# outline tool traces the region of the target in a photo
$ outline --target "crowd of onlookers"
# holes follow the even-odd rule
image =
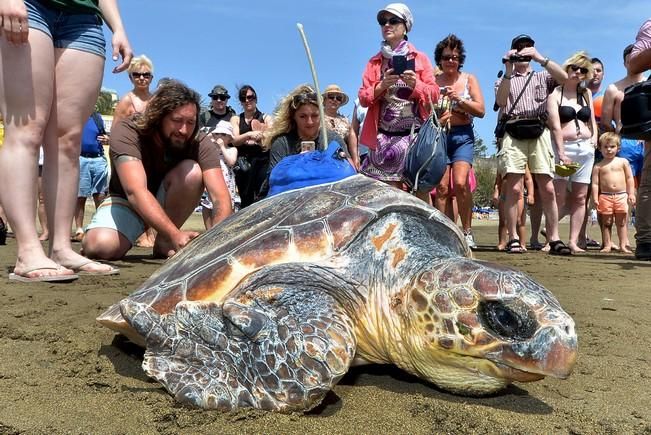
[[[12,280],[72,280],[79,274],[113,275],[118,269],[91,259],[110,260],[123,257],[133,245],[152,247],[155,256],[169,257],[198,235],[180,228],[199,203],[207,229],[268,195],[272,170],[287,156],[324,148],[336,141],[355,171],[405,190],[403,171],[410,144],[433,111],[447,134],[447,167],[438,186],[414,194],[460,223],[467,244],[476,249],[472,226],[474,175],[474,119],[485,116],[484,96],[475,75],[462,70],[467,54],[462,40],[452,33],[438,43],[433,54],[435,65],[407,39],[414,22],[410,9],[402,3],[391,3],[376,13],[383,43],[365,67],[350,120],[339,111],[351,98],[337,84],[328,85],[319,96],[312,86],[299,85],[279,102],[273,114],[260,112],[256,88],[246,84],[233,91],[242,111],[232,108],[230,90],[218,83],[208,94],[210,105],[203,109],[201,96],[177,79],[163,78],[154,87],[154,64],[147,56],[133,57],[114,0],[88,12],[102,14],[113,30],[114,60],[119,53],[124,59],[115,72],[126,70],[133,87],[116,105],[109,133],[99,113],[92,110],[101,79],[103,44],[84,41],[66,46],[75,65],[57,65],[54,82],[43,79],[34,88],[32,99],[21,99],[3,89],[6,139],[0,158],[1,179],[15,188],[3,190],[1,198],[18,242],[18,257]],[[622,58],[628,75],[607,87],[603,83],[604,64],[580,50],[561,63],[542,55],[531,36],[524,34],[514,37],[503,57],[504,73],[494,85],[495,109],[500,111],[496,134],[498,166],[494,198],[500,214],[498,249],[511,253],[526,252],[526,215],[532,220],[528,248],[560,255],[577,254],[592,246],[631,252],[626,227],[637,200],[644,204],[637,240],[638,259],[651,259],[648,208],[649,161],[644,166],[644,142],[619,137],[622,124],[620,107],[625,87],[644,80],[643,72],[651,63],[639,65],[650,45],[648,23],[641,28],[637,43],[625,48]],[[1,56],[52,56],[58,45],[46,26],[52,7],[35,0],[25,0],[25,9],[17,12],[0,8],[0,15],[14,19],[18,30],[2,35]],[[78,76],[81,71],[90,77],[94,86],[80,87],[56,116],[45,116],[69,88],[63,75]],[[46,256],[36,233],[34,206],[37,196],[36,179],[42,180],[43,215],[41,239],[50,239],[49,252]],[[602,244],[586,236],[586,223],[594,206],[602,231]],[[16,111],[28,111],[30,102],[40,118],[23,126],[14,122]],[[83,228],[86,197],[92,197],[97,210],[87,228]],[[564,243],[557,223],[569,215],[569,234]],[[42,143],[45,151],[38,174],[31,165]],[[31,80],[21,66],[15,66],[15,77]],[[82,256],[71,249],[70,240],[82,242]],[[610,240],[613,224],[619,237],[618,246]],[[75,23],[97,31],[96,25]],[[645,186],[638,198],[634,189]],[[72,240],[69,226],[75,219]],[[321,121],[320,102],[326,117]],[[9,162],[24,162],[13,168]],[[110,143],[108,157],[103,149]],[[5,225],[0,219],[0,236]]]

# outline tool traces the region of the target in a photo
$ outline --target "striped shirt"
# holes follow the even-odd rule
[[[542,115],[546,115],[547,111],[546,105],[548,96],[553,90],[557,84],[552,76],[546,70],[540,71],[532,72],[533,76],[529,82],[522,96],[510,116],[510,118],[535,118]],[[508,113],[528,80],[528,73],[521,74],[514,71],[510,80],[510,90],[507,102],[506,107],[501,110],[502,113]],[[503,79],[497,79],[495,86],[495,92],[497,96],[498,87]]]
[[[651,17],[642,25],[636,37],[633,49],[631,52],[631,57],[637,56],[640,52],[651,49]]]

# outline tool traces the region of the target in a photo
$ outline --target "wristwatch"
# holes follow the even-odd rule
[[[550,60],[548,57],[545,57],[540,63],[540,65],[544,68],[546,68]]]

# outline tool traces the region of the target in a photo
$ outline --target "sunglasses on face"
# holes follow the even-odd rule
[[[242,102],[249,101],[254,101],[258,98],[257,97],[256,95],[247,95],[243,98],[239,100]]]
[[[582,74],[587,74],[589,70],[588,69],[588,68],[577,66],[579,65],[569,65],[569,68],[573,71],[575,72],[578,71]]]
[[[327,98],[331,100],[335,100],[338,102],[343,102],[344,98],[342,95],[336,94],[327,94]]]
[[[214,95],[213,97],[212,95],[212,100],[215,101],[226,101],[230,98],[228,96],[224,95]]]
[[[444,61],[451,61],[456,62],[454,61],[459,61],[460,57],[457,55],[444,55],[440,58]]]
[[[292,99],[291,105],[293,109],[297,110],[299,106],[306,103],[310,103],[318,106],[317,94],[313,92],[303,93],[295,95]]]
[[[380,26],[384,26],[388,24],[392,26],[403,23],[404,25],[404,20],[401,19],[396,17],[387,18],[385,17],[381,17],[377,20]]]
[[[150,79],[152,78],[152,74],[149,72],[133,72],[132,71],[131,76],[133,79],[139,78]]]

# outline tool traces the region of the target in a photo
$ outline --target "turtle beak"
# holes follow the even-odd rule
[[[503,346],[499,360],[510,367],[526,372],[564,379],[570,375],[576,362],[578,347],[573,321],[570,320],[571,324],[564,327],[556,325],[539,330],[534,337],[524,342],[518,342]]]

